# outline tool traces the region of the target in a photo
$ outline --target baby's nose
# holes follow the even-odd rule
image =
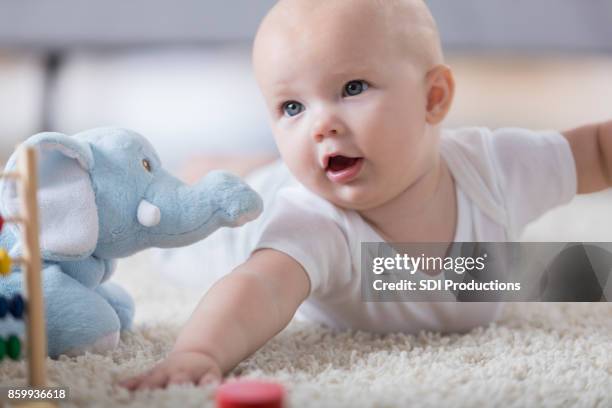
[[[316,142],[320,142],[327,137],[334,136],[344,132],[344,127],[341,122],[337,117],[331,116],[327,116],[317,120],[317,121],[313,127],[312,134],[313,137]]]

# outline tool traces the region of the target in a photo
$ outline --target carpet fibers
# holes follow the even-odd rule
[[[612,407],[612,304],[527,303],[507,305],[501,318],[489,327],[476,329],[465,335],[442,335],[434,333],[378,335],[360,332],[336,332],[309,323],[295,322],[253,356],[238,366],[231,376],[272,379],[285,385],[288,395],[288,405],[292,407],[471,407],[494,406],[519,407]],[[168,285],[156,272],[147,252],[120,263],[115,279],[133,294],[137,307],[135,332],[124,334],[119,348],[104,355],[92,355],[48,361],[49,377],[54,383],[69,387],[70,401],[64,406],[133,407],[170,406],[192,407],[214,406],[214,391],[212,387],[174,386],[168,389],[131,393],[115,385],[116,381],[147,369],[168,352],[181,324],[189,315],[199,298],[201,292]],[[0,382],[4,385],[22,385],[26,375],[24,362],[5,362],[0,365]]]

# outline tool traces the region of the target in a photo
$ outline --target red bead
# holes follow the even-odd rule
[[[216,402],[218,408],[283,408],[284,388],[279,384],[260,381],[244,381],[232,381],[224,384],[219,387],[216,393]]]
[[[0,214],[0,231],[1,233],[4,224],[4,220]]]

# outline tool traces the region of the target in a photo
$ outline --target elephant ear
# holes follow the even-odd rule
[[[90,174],[94,164],[93,154],[88,144],[63,134],[46,132],[34,136],[26,140],[25,144],[36,148],[38,155],[38,197],[40,228],[40,245],[43,259],[55,261],[79,260],[92,254],[97,244],[99,228],[98,212]],[[8,215],[17,215],[20,210],[18,197],[15,183],[3,183],[0,192],[0,197]],[[15,170],[16,158],[13,154],[7,165],[7,171]]]

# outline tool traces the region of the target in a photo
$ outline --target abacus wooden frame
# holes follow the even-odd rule
[[[20,215],[5,219],[5,223],[19,223],[22,236],[23,248],[23,257],[14,260],[21,266],[27,307],[25,320],[26,326],[26,334],[28,373],[28,382],[30,387],[41,388],[47,386],[46,360],[47,354],[47,344],[44,315],[44,306],[41,281],[41,261],[39,241],[39,225],[37,195],[38,176],[37,169],[36,152],[33,147],[21,146],[18,150],[17,172],[0,173],[0,178],[15,180],[17,184],[20,201]]]

